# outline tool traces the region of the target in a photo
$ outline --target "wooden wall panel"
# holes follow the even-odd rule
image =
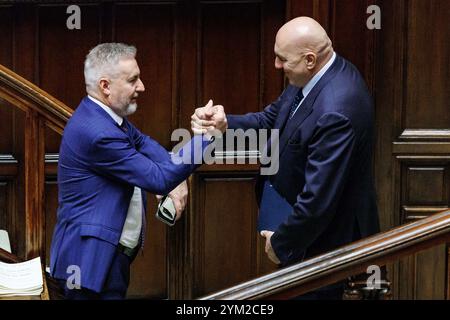
[[[199,70],[201,78],[200,91],[200,101],[204,104],[212,97],[216,103],[224,105],[228,113],[235,114],[258,111],[260,107],[259,102],[259,90],[261,51],[260,45],[261,37],[261,3],[218,3],[208,2],[201,6],[201,22],[200,56],[201,66]]]
[[[13,25],[14,12],[12,6],[0,6],[0,30],[2,30],[2,35],[0,38],[0,63],[9,68],[13,67]],[[6,154],[11,152],[12,148],[12,139],[13,110],[8,106],[0,104],[0,119],[2,119],[2,126],[0,126],[0,154]]]
[[[141,78],[146,88],[145,92],[141,94],[138,100],[139,107],[137,112],[129,118],[138,128],[158,141],[166,147],[170,147],[170,139],[171,133],[178,125],[176,118],[178,106],[177,93],[178,66],[177,61],[177,47],[178,31],[176,17],[176,7],[173,3],[161,4],[124,4],[115,6],[114,41],[127,43],[135,45],[138,50],[137,59],[141,73]]]
[[[450,25],[448,21],[448,14],[450,10],[450,2],[446,0],[425,1],[421,0],[409,0],[407,12],[406,44],[405,49],[408,54],[405,61],[406,75],[406,83],[404,119],[404,128],[425,129],[448,129],[450,125],[450,114],[449,110],[450,92],[448,85],[448,79],[450,79],[450,45],[448,40],[450,36]]]
[[[198,175],[196,203],[195,205],[196,211],[192,213],[196,215],[196,221],[201,224],[197,230],[195,245],[193,249],[198,256],[194,258],[196,262],[194,271],[193,296],[200,296],[238,283],[257,276],[257,238],[256,225],[257,209],[254,194],[254,176],[239,176],[223,174],[208,175]]]
[[[448,203],[448,181],[445,180],[446,176],[445,167],[416,167],[412,166],[407,168],[406,179],[407,180],[405,188],[407,195],[406,199],[404,199],[404,203],[408,205],[442,205]]]
[[[0,43],[2,50],[0,50],[0,60],[2,64],[9,68],[13,68],[13,36],[14,32],[13,28],[14,24],[14,10],[12,6],[4,6],[0,5],[0,30],[2,30],[2,35],[0,38]]]
[[[448,48],[447,44],[448,28],[443,12],[448,5],[445,1],[408,1],[380,1],[382,16],[382,28],[379,33],[379,48],[377,58],[378,67],[376,80],[377,144],[375,158],[375,163],[380,214],[383,230],[447,209],[450,205],[449,186],[450,144],[448,112],[444,115],[444,110],[448,110],[445,88],[441,88],[441,82],[448,78]],[[445,284],[449,266],[445,248],[438,247],[412,256],[390,267],[390,279],[393,283],[394,298],[411,299],[446,299]],[[436,284],[432,288],[429,283]]]
[[[69,30],[66,26],[66,21],[69,16],[66,12],[67,5],[40,5],[36,14],[38,18],[38,50],[37,55],[38,63],[36,67],[38,76],[36,81],[39,86],[75,110],[85,93],[83,68],[84,59],[89,50],[101,41],[100,14],[100,8],[96,5],[80,5],[82,16],[80,30]],[[47,130],[46,145],[46,152],[58,153],[60,138],[54,133]]]
[[[9,182],[2,179],[0,181],[0,229],[7,230],[9,226],[9,217],[8,203],[10,199],[9,192]]]
[[[415,290],[414,299],[423,300],[427,299],[430,300],[440,300],[445,299],[446,295],[445,288],[446,290],[446,275],[447,271],[446,260],[447,246],[444,244],[417,254],[416,257]]]
[[[263,30],[260,47],[261,47],[261,65],[260,88],[261,101],[259,101],[259,110],[261,110],[267,105],[276,100],[283,90],[284,88],[284,74],[274,66],[275,57],[274,52],[274,46],[276,34],[278,30],[285,22],[285,12],[286,10],[284,1],[274,0],[264,2],[262,9],[262,26]]]
[[[232,178],[228,179],[204,179],[205,201],[202,206],[204,210],[204,237],[203,241],[204,247],[204,293],[219,290],[246,280],[256,275],[256,263],[255,259],[256,245],[255,232],[248,232],[256,229],[256,204],[253,196],[254,180],[250,178]]]
[[[39,63],[38,67],[39,74],[38,85],[45,90],[74,109],[77,107],[81,99],[85,94],[85,89],[83,69],[83,62],[88,51],[100,41],[100,26],[99,24],[100,14],[98,6],[88,5],[84,5],[80,6],[82,14],[82,24],[80,30],[69,30],[66,26],[66,20],[69,16],[66,12],[67,5],[41,5],[38,13],[39,19],[39,41],[38,46],[39,50],[38,55]]]
[[[291,0],[287,2],[287,12],[288,20],[296,17],[303,16],[308,16],[313,18],[319,22],[324,28],[328,32],[330,32],[330,25],[331,17],[330,13],[331,8],[332,0],[319,0],[299,1]]]
[[[347,0],[333,0],[331,5],[332,9],[330,35],[336,52],[353,63],[364,76],[369,87],[372,87],[373,69],[373,49],[375,38],[377,31],[369,30],[366,24],[367,16],[366,11],[368,6],[377,2],[370,0],[363,1]]]

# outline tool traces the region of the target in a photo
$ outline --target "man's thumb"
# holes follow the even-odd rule
[[[205,108],[205,114],[209,117],[213,116],[214,112],[213,105],[213,101],[211,98],[206,105]]]

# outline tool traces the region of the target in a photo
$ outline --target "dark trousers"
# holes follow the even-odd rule
[[[114,258],[104,286],[101,292],[98,293],[89,289],[81,287],[80,289],[69,289],[66,284],[66,280],[59,280],[59,284],[64,291],[65,298],[69,300],[118,300],[125,299],[130,277],[130,265],[132,260],[133,259],[121,252],[117,252]]]

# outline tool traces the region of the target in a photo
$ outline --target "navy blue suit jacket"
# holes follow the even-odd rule
[[[56,224],[51,244],[50,267],[52,276],[59,279],[66,279],[72,275],[75,265],[81,272],[81,287],[100,292],[103,286],[122,232],[134,186],[142,187],[142,195],[147,191],[156,194],[167,194],[188,177],[198,166],[194,162],[195,153],[202,153],[209,143],[203,140],[201,136],[196,136],[180,150],[179,155],[190,152],[191,164],[175,164],[167,151],[153,139],[141,133],[125,119],[126,132],[97,104],[85,96],[66,125],[60,147],[58,170],[58,196],[59,204]]]
[[[274,175],[268,177],[275,190],[293,206],[293,211],[274,233],[271,242],[275,252],[283,264],[289,264],[330,250],[363,237],[379,232],[379,226],[372,172],[372,159],[374,120],[374,113],[372,100],[362,77],[356,68],[338,54],[335,61],[307,96],[293,118],[287,121],[292,102],[299,89],[294,86],[288,86],[278,99],[261,112],[242,115],[227,115],[229,128],[256,129],[280,129],[279,160],[279,171]],[[257,196],[260,201],[261,181],[257,185]]]

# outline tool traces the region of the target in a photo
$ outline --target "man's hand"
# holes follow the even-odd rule
[[[194,113],[191,117],[191,128],[194,134],[204,134],[208,133],[213,134],[213,130],[218,130],[222,133],[224,133],[228,126],[226,117],[223,105],[213,105],[213,101],[209,100],[207,104],[203,107],[196,109]]]
[[[187,184],[185,180],[169,193],[168,195],[173,201],[176,211],[176,221],[181,217],[182,213],[184,210],[187,202],[188,190]]]
[[[260,232],[261,236],[262,236],[266,238],[265,251],[268,256],[270,260],[276,264],[280,264],[281,263],[277,256],[276,255],[271,245],[271,243],[270,241],[272,236],[274,232],[265,230],[264,230]]]

